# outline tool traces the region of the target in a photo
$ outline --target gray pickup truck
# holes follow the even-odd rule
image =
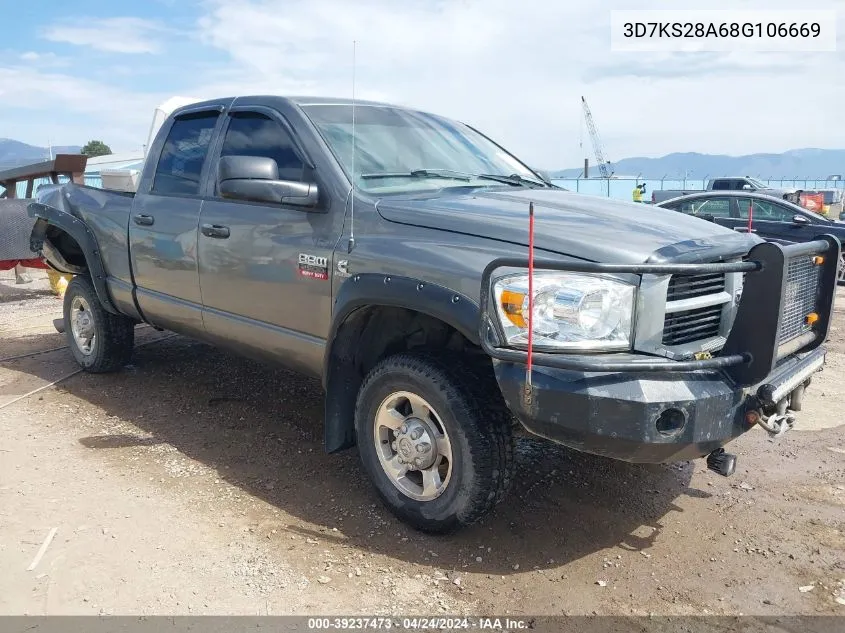
[[[675,198],[707,191],[752,191],[771,196],[788,200],[797,204],[800,190],[796,188],[774,188],[756,179],[748,177],[722,177],[709,180],[705,190],[652,190],[652,203],[657,204]]]
[[[72,354],[88,372],[116,371],[131,359],[134,327],[143,322],[320,378],[325,390],[324,446],[329,453],[357,446],[363,466],[385,504],[401,519],[426,532],[447,532],[479,520],[502,496],[512,476],[514,431],[521,427],[537,436],[601,456],[633,462],[671,462],[706,457],[709,468],[727,477],[737,460],[722,447],[759,424],[778,435],[792,426],[806,386],[823,363],[841,244],[829,236],[786,247],[672,211],[569,193],[552,185],[510,153],[469,126],[434,115],[383,104],[328,99],[240,97],[198,103],[173,111],[152,145],[136,193],[120,193],[70,184],[45,187],[28,207],[34,223],[30,247],[58,270],[75,275],[64,297],[65,330]]]

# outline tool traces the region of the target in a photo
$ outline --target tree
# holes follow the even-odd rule
[[[82,148],[81,153],[90,157],[94,157],[112,154],[112,151],[108,145],[99,140],[91,140]]]

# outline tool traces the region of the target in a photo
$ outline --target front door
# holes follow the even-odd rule
[[[251,355],[284,359],[293,369],[313,373],[320,367],[332,314],[332,255],[343,228],[343,208],[329,209],[324,200],[314,209],[261,202],[236,201],[219,197],[215,174],[211,193],[202,206],[198,247],[200,282],[204,311],[203,317],[207,335],[219,342]],[[244,155],[274,158],[279,167],[279,179],[320,183],[318,176],[308,167],[280,115],[270,110],[254,110],[242,108],[233,108],[228,116],[220,156]]]
[[[737,199],[740,218],[741,217],[747,225],[749,214],[749,203],[751,207],[751,221],[754,231],[763,239],[787,243],[804,242],[809,241],[820,232],[819,227],[809,223],[795,223],[794,219],[796,215],[803,215],[775,201]]]
[[[139,305],[147,321],[166,329],[191,335],[203,332],[200,291],[197,262],[197,225],[201,208],[200,187],[211,139],[220,114],[217,110],[189,114],[175,119],[165,140],[152,181],[142,182],[133,205],[129,226],[130,255]]]

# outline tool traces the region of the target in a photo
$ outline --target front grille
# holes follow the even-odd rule
[[[710,273],[712,274],[689,275],[678,275],[671,277],[667,294],[667,302],[689,299],[710,295],[717,294],[725,290],[725,277],[724,273]]]
[[[665,345],[679,345],[718,336],[720,328],[723,305],[715,305],[667,314],[665,319],[662,342]]]
[[[801,255],[788,262],[783,301],[783,307],[780,326],[779,344],[783,344],[811,330],[811,325],[807,323],[806,316],[816,310],[822,270],[822,266],[816,265],[811,255]]]

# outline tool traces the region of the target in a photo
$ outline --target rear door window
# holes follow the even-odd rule
[[[698,199],[694,199],[681,202],[677,210],[690,215],[720,217],[731,217],[730,203],[730,199],[726,197],[717,197],[719,198]]]
[[[209,147],[219,115],[216,111],[182,116],[175,120],[169,132],[157,165],[152,188],[153,193],[163,195],[198,195],[203,167],[207,158]]]

